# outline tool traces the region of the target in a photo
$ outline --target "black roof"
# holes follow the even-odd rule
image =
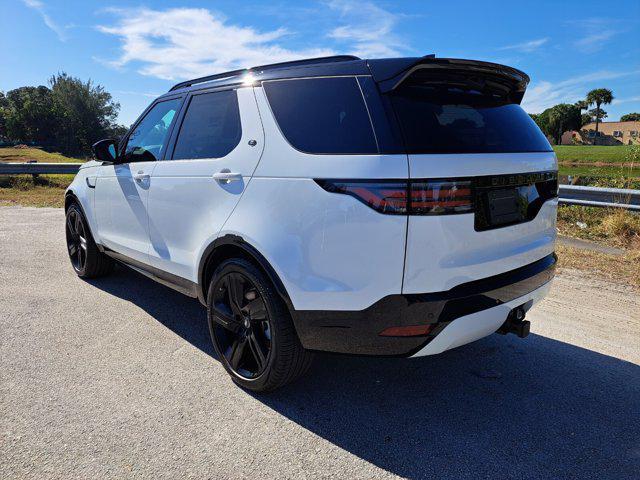
[[[411,57],[380,59],[361,59],[355,56],[341,55],[336,56],[316,58],[252,67],[198,78],[176,84],[168,92],[173,93],[195,89],[234,85],[246,83],[247,75],[251,75],[253,81],[259,82],[266,80],[306,77],[353,75],[370,75],[383,92],[392,90],[416,70],[429,68],[441,71],[462,71],[499,77],[507,84],[512,92],[518,92],[520,99],[529,81],[529,77],[523,72],[514,68],[497,64],[472,60],[441,58],[435,58],[435,54],[422,57]]]

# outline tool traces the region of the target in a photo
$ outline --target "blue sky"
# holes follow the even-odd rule
[[[610,120],[617,120],[621,114],[640,111],[640,0],[618,0],[613,8],[603,1],[534,1],[529,2],[467,1],[408,1],[402,2],[354,0],[267,2],[231,0],[175,2],[158,0],[151,2],[75,0],[3,0],[0,9],[0,46],[2,53],[0,90],[6,91],[19,86],[45,84],[51,74],[61,71],[101,84],[121,103],[120,122],[129,125],[149,102],[179,80],[242,67],[304,57],[352,52],[363,57],[416,56],[433,53],[440,57],[470,58],[504,63],[524,70],[533,78],[522,105],[532,114],[560,102],[573,102],[583,97],[589,89],[603,87],[612,89],[617,100],[606,108]]]

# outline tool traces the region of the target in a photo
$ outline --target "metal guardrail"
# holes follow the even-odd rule
[[[559,202],[563,204],[616,208],[623,208],[629,210],[640,211],[640,190],[627,189],[607,188],[585,186],[565,185],[559,185]]]
[[[0,162],[0,175],[29,174],[35,175],[44,174],[74,174],[78,172],[82,163],[38,163],[34,162],[24,163],[8,163]]]
[[[616,208],[624,208],[629,210],[640,211],[640,190],[607,188],[567,185],[559,185],[559,202],[563,204]],[[37,175],[42,174],[76,174],[83,163],[4,163],[0,162],[0,175],[27,174]]]

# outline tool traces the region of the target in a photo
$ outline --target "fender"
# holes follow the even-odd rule
[[[72,189],[68,189],[65,193],[65,214],[68,207],[71,202],[76,203],[79,207],[87,223],[87,227],[97,247],[100,252],[105,252],[104,247],[97,241],[95,236],[92,230],[87,216],[81,201],[73,191]]]
[[[285,303],[291,313],[293,310],[293,305],[284,285],[275,271],[261,253],[254,247],[238,235],[228,234],[214,240],[205,250],[200,260],[198,268],[198,297],[201,303],[206,306],[206,291],[208,287],[206,280],[211,273],[209,263],[215,257],[216,251],[220,251],[226,247],[230,246],[241,250],[247,257],[258,265],[268,277],[274,286],[276,291]],[[225,259],[224,253],[220,260]]]

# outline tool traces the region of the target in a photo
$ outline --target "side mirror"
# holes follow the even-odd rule
[[[97,160],[104,162],[117,163],[118,156],[117,153],[117,145],[115,139],[104,139],[97,142],[92,146],[92,150]]]

